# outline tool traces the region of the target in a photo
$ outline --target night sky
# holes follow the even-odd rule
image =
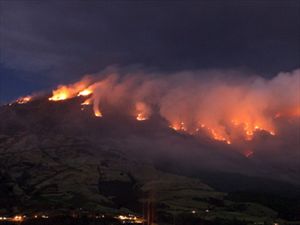
[[[122,67],[135,66],[162,71],[170,71],[204,69],[234,69],[254,72],[265,77],[271,77],[282,71],[290,71],[299,67],[300,61],[300,1],[228,1],[169,1],[162,2],[154,1],[112,1],[108,2],[100,1],[69,1],[50,3],[39,1],[8,1],[2,0],[0,4],[1,8],[0,16],[0,47],[1,51],[0,72],[0,102],[7,102],[19,96],[42,90],[50,90],[60,83],[74,82],[87,73],[94,73],[102,70],[109,65],[116,65]]]

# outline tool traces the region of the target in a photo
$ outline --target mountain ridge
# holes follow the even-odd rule
[[[222,170],[225,175],[236,172],[242,177],[249,175],[249,171],[255,163],[238,152],[229,152],[227,145],[220,143],[213,143],[208,139],[197,140],[187,134],[176,132],[168,127],[166,122],[159,118],[155,118],[141,122],[122,114],[111,115],[101,118],[94,117],[91,108],[79,106],[83,98],[76,98],[60,102],[48,102],[45,97],[25,104],[14,104],[0,107],[1,123],[0,129],[1,185],[1,192],[5,194],[0,198],[3,206],[0,210],[7,213],[20,212],[33,213],[41,209],[49,212],[60,211],[71,211],[80,208],[108,213],[137,213],[141,215],[143,210],[143,204],[151,199],[158,205],[158,217],[170,216],[176,212],[187,213],[198,211],[212,210],[217,212],[212,213],[214,218],[224,211],[228,217],[228,209],[235,203],[225,198],[229,189],[224,189],[210,181],[214,174],[207,179],[203,176],[197,175],[197,171],[212,171],[219,174]],[[252,174],[263,170],[259,168],[254,168]],[[276,218],[276,214],[270,212],[271,218]],[[262,179],[267,175],[261,174]],[[215,147],[210,149],[211,144]],[[247,211],[243,214],[248,215]]]

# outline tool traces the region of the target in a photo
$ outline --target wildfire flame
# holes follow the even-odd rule
[[[198,127],[195,129],[194,130],[196,133],[200,131],[200,129],[204,130],[215,140],[224,142],[228,144],[231,144],[229,137],[228,137],[224,135],[224,136],[220,133],[219,133],[214,129],[209,127],[204,124],[201,124],[199,129],[199,127]],[[192,130],[188,129],[183,121],[175,123],[174,124],[170,126],[170,127],[176,131],[186,132],[190,134],[194,134],[193,130]]]
[[[136,104],[136,108],[137,114],[136,119],[139,121],[143,121],[148,119],[149,115],[148,116],[149,112],[149,108],[145,103],[141,102],[137,102]]]
[[[137,117],[135,118],[139,121],[143,121],[148,119],[141,113],[138,113]]]
[[[94,115],[97,117],[102,117],[102,112],[100,111],[99,102],[98,103],[98,104],[94,102],[93,108],[94,112]]]
[[[22,97],[16,100],[16,103],[20,104],[24,104],[27,103],[32,100],[32,97],[30,96],[24,96],[26,97]]]
[[[232,120],[232,124],[235,126],[241,126],[243,129],[243,133],[246,140],[252,140],[255,133],[255,132],[264,131],[268,133],[273,136],[275,135],[275,131],[272,125],[268,124],[263,125],[259,125],[255,123],[246,122],[244,121]]]
[[[274,121],[280,117],[300,117],[300,107],[295,96],[295,90],[299,82],[300,69],[289,74],[281,74],[271,80],[258,81],[264,85],[256,86],[256,82],[243,82],[236,84],[229,84],[225,82],[218,83],[203,84],[196,79],[191,82],[183,79],[182,82],[173,82],[172,78],[161,78],[152,80],[145,77],[139,78],[132,76],[122,78],[115,74],[109,75],[93,83],[85,79],[70,85],[62,85],[53,91],[50,101],[60,101],[79,96],[90,97],[80,104],[87,105],[93,104],[94,116],[99,117],[103,116],[101,108],[102,100],[117,108],[122,104],[133,106],[129,113],[140,122],[149,119],[154,108],[158,108],[159,115],[166,120],[175,131],[184,132],[195,135],[201,130],[208,134],[212,139],[229,144],[242,137],[247,141],[251,141],[255,136],[255,134],[263,131],[268,133],[272,136],[276,135],[277,131]],[[294,88],[289,88],[288,93],[285,94],[285,98],[281,100],[281,93],[286,90],[285,82],[289,85],[294,85]],[[19,100],[20,104],[30,101],[30,97]],[[176,81],[176,75],[174,79]]]
[[[213,139],[224,142],[228,144],[229,144],[233,143],[229,135],[224,127],[216,127],[214,128],[211,126],[200,123],[200,127],[196,127],[195,129],[191,129],[187,128],[187,127],[183,121],[177,121],[179,122],[174,122],[170,127],[176,131],[183,131],[188,133],[193,134],[201,129],[206,131]],[[232,120],[227,129],[235,129],[235,127],[242,127],[241,131],[245,139],[249,141],[253,139],[255,132],[264,131],[268,133],[273,136],[276,134],[273,128],[272,128],[265,126],[261,126],[253,124],[251,124],[247,122],[239,122],[236,120]]]
[[[57,89],[53,90],[52,95],[49,99],[51,101],[60,101],[64,100],[78,96],[87,96],[91,94],[92,94],[92,90],[88,89],[89,83],[90,85],[90,80],[86,78],[85,78],[80,81],[73,84],[67,86],[65,85],[59,85]]]
[[[78,93],[78,96],[87,96],[92,94],[92,90],[86,89]]]
[[[88,99],[87,99],[82,103],[80,104],[83,105],[88,105],[92,104],[92,99],[90,98]]]
[[[100,110],[95,110],[94,115],[97,117],[102,117],[102,112],[101,114]]]
[[[174,130],[177,131],[187,131],[187,128],[186,130],[184,122],[180,121],[181,122],[176,122],[169,126]]]
[[[231,144],[231,142],[228,137],[226,137],[216,132],[215,130],[208,127],[207,128],[208,130],[211,134],[213,139],[215,139],[215,140],[224,142],[228,144]]]
[[[52,97],[49,98],[50,101],[58,101],[65,100],[69,98],[74,97],[74,94],[70,90],[69,88],[65,86],[62,86],[60,87],[56,90],[53,91],[53,93]]]

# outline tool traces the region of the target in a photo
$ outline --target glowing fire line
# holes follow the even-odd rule
[[[32,99],[32,97],[30,96],[24,96],[26,97],[22,97],[16,100],[16,103],[21,104],[25,104],[31,101]]]
[[[180,101],[168,102],[167,113],[163,113],[159,111],[161,116],[169,122],[171,128],[179,132],[185,132],[194,135],[201,129],[207,133],[212,139],[224,142],[230,145],[238,137],[249,141],[253,139],[256,133],[263,131],[273,136],[277,133],[275,126],[274,121],[282,117],[300,116],[300,109],[299,104],[292,103],[287,107],[279,105],[280,107],[271,108],[271,114],[268,108],[261,104],[256,105],[256,101],[253,101],[253,96],[251,86],[243,85],[238,86],[234,89],[224,83],[224,86],[215,86],[207,93],[205,98],[212,97],[209,99],[219,99],[219,97],[229,97],[232,101],[228,102],[228,106],[225,104],[220,105],[220,110],[224,110],[221,115],[210,114],[205,111],[203,116],[201,111],[192,111],[190,115],[185,115],[191,111],[184,111],[186,106],[183,100],[183,109]],[[129,113],[138,121],[143,121],[150,118],[153,105],[161,107],[162,102],[159,98],[169,97],[169,92],[172,92],[172,88],[177,91],[176,87],[167,87],[171,89],[164,90],[166,93],[153,102],[151,104],[147,101],[154,89],[150,92],[144,95],[133,95],[132,97],[126,82],[113,76],[109,76],[94,83],[84,79],[76,83],[68,85],[60,85],[57,89],[53,90],[52,95],[49,99],[51,101],[61,101],[78,96],[89,97],[82,102],[81,105],[93,105],[94,114],[97,118],[103,116],[99,101],[103,98],[114,103],[121,102],[125,99],[129,99],[135,108]],[[16,102],[23,105],[32,99],[25,97]],[[179,114],[187,119],[174,121],[174,118],[178,118]],[[242,97],[246,100],[241,105],[238,97]],[[178,99],[178,96],[171,96],[171,99]],[[140,86],[134,86],[138,91]],[[247,93],[246,98],[243,93]],[[263,114],[268,111],[268,114]],[[119,91],[121,93],[114,93]]]

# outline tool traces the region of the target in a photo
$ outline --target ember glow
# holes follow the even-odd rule
[[[139,121],[143,121],[148,119],[142,115],[144,114],[142,114],[142,113],[138,113],[136,119]]]
[[[281,73],[272,79],[268,80],[255,76],[245,78],[241,76],[236,79],[231,79],[233,75],[220,72],[184,72],[166,76],[162,75],[130,74],[120,75],[116,72],[99,76],[94,83],[85,78],[77,83],[69,85],[62,85],[57,88],[49,100],[54,101],[64,100],[78,96],[88,97],[81,105],[93,104],[94,116],[99,117],[103,116],[101,109],[103,102],[126,114],[133,116],[140,122],[149,119],[152,113],[156,112],[169,123],[170,127],[176,131],[185,132],[195,136],[201,131],[213,139],[227,144],[231,144],[242,138],[246,141],[251,141],[257,133],[264,132],[272,136],[276,135],[278,129],[275,122],[277,118],[294,116],[299,117],[300,111],[299,87],[300,83],[300,70],[296,70],[290,73]],[[201,77],[212,77],[202,81]]]
[[[296,108],[290,109],[280,112],[277,112],[274,117],[274,119],[285,117],[299,117],[300,115],[300,107]]]
[[[139,121],[143,121],[148,119],[150,113],[150,109],[149,108],[145,103],[141,102],[137,102],[136,104],[136,108],[137,114],[136,119]]]
[[[185,126],[184,122],[180,121],[182,122],[176,122],[171,125],[169,126],[176,131],[187,131],[185,127]]]
[[[102,117],[102,112],[100,111],[99,100],[100,99],[95,99],[93,105],[94,115],[97,117]]]
[[[78,93],[78,96],[87,96],[92,94],[92,90],[86,89]]]
[[[246,150],[245,152],[244,150],[244,155],[246,158],[250,158],[253,157],[254,152],[251,150]]]
[[[82,103],[80,104],[83,105],[88,105],[92,104],[92,99],[90,98],[88,99],[87,99]]]
[[[208,131],[210,132],[213,139],[220,141],[222,141],[228,144],[231,144],[231,142],[229,138],[230,137],[227,137],[224,135],[219,133],[214,129],[207,127]]]
[[[20,104],[24,104],[27,103],[32,100],[32,97],[30,96],[24,96],[26,97],[22,97],[16,100],[16,103]]]
[[[237,120],[232,120],[233,125],[238,127],[242,127],[243,133],[244,136],[246,140],[252,140],[255,132],[263,131],[267,132],[271,135],[274,136],[275,134],[275,129],[272,124],[266,124],[255,122],[252,123],[247,120],[243,121]],[[262,124],[264,125],[261,125]]]
[[[99,109],[96,109],[94,113],[95,116],[98,117],[102,117],[102,114]]]

